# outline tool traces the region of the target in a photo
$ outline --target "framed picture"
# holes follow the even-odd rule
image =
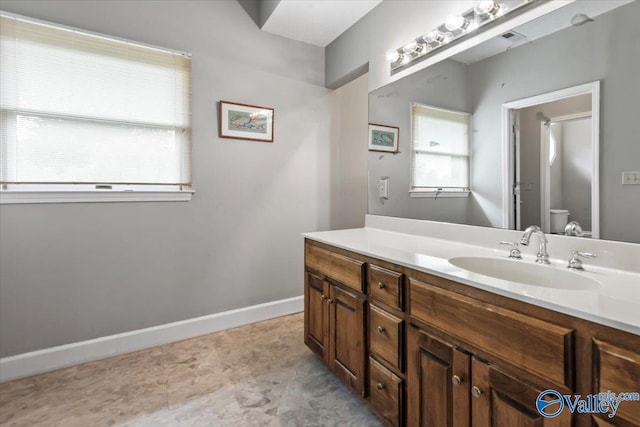
[[[227,138],[251,140],[269,142],[273,142],[274,116],[274,108],[242,104],[225,101],[220,101],[220,113],[219,136],[223,138]]]
[[[374,124],[369,123],[369,151],[398,152],[399,127],[397,127]]]

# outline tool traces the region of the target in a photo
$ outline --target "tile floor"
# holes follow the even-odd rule
[[[303,343],[303,314],[296,314],[172,344],[157,347],[7,383],[0,384],[0,425],[7,426],[233,426],[383,426],[359,398],[352,394]]]

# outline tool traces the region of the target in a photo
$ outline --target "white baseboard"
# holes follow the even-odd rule
[[[164,344],[191,338],[298,312],[303,311],[303,296],[290,298],[232,310],[157,326],[54,347],[21,354],[0,359],[0,382],[4,382],[46,372]]]

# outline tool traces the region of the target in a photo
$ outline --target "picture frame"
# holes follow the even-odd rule
[[[219,137],[224,138],[269,142],[274,142],[274,108],[232,102],[220,100],[219,113]]]
[[[389,126],[377,124],[369,123],[369,151],[376,151],[397,153],[399,146],[399,127]]]

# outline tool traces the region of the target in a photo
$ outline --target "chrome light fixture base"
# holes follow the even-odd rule
[[[505,16],[511,17],[523,12],[542,0],[507,0],[500,2],[489,0],[481,0],[474,7],[459,15],[452,16],[436,28],[411,40],[405,45],[387,53],[387,59],[390,63],[390,72],[394,74],[425,59],[442,50],[483,31],[500,22],[504,22]]]

